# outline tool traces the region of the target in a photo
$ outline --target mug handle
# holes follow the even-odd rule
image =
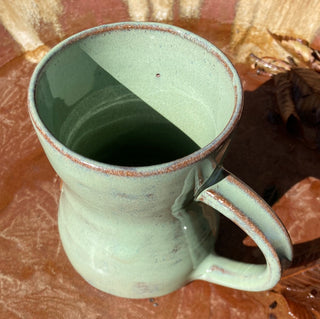
[[[213,253],[208,255],[192,273],[191,280],[203,280],[229,287],[249,291],[261,291],[271,289],[277,284],[281,277],[282,270],[288,267],[292,259],[292,247],[290,238],[286,230],[281,222],[266,202],[243,182],[222,167],[218,167],[220,178],[211,186],[203,185],[195,198],[196,201],[202,202],[210,206],[231,220],[253,239],[262,252],[267,263],[263,265],[244,263],[219,256]]]

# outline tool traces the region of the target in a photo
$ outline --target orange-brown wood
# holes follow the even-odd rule
[[[100,292],[85,282],[74,270],[67,259],[60,242],[57,225],[57,211],[60,188],[60,181],[48,162],[38,142],[27,113],[27,86],[37,58],[31,59],[22,54],[25,49],[4,27],[0,25],[0,162],[0,318],[150,318],[177,319],[182,318],[221,319],[234,318],[313,318],[312,314],[319,316],[317,304],[320,293],[319,265],[320,159],[319,150],[308,149],[303,143],[288,135],[280,123],[273,120],[271,110],[275,102],[272,85],[266,78],[259,77],[246,65],[236,64],[245,89],[244,112],[224,165],[271,202],[281,198],[273,207],[288,229],[295,245],[295,258],[293,266],[284,273],[283,279],[273,291],[254,293],[243,292],[199,281],[192,283],[169,295],[155,299],[133,300],[119,298]],[[34,27],[42,44],[51,47],[61,39],[75,32],[100,24],[130,19],[129,2],[109,1],[104,5],[99,1],[62,2],[63,10],[58,12],[56,21],[60,27],[58,35],[54,26],[42,19]],[[172,22],[203,36],[217,45],[233,59],[232,53],[229,49],[235,1],[208,1],[201,1],[198,19],[189,20],[181,19],[178,4],[174,2]],[[240,260],[261,262],[261,255],[244,234],[222,218],[221,232],[216,249],[220,254]],[[148,16],[153,9],[150,5]],[[29,50],[28,55],[36,53]]]

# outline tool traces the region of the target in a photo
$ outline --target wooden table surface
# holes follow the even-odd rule
[[[0,318],[160,318],[170,319],[249,318],[320,318],[320,152],[309,148],[297,139],[288,135],[280,123],[273,121],[271,110],[275,103],[274,90],[271,82],[258,76],[246,65],[236,64],[245,89],[244,113],[225,161],[226,168],[235,173],[269,202],[286,226],[294,244],[295,257],[292,266],[284,272],[282,281],[271,291],[255,293],[243,292],[200,281],[196,281],[169,295],[153,299],[133,300],[115,297],[101,292],[87,284],[72,268],[62,248],[57,229],[57,211],[60,181],[48,162],[36,137],[28,116],[26,101],[28,84],[35,66],[34,59],[30,59],[30,53],[21,55],[23,50],[4,26],[0,27],[0,140]],[[39,39],[49,47],[68,35],[89,27],[103,23],[128,20],[130,16],[124,1],[112,14],[108,6],[102,6],[98,11],[95,2],[79,1],[77,5],[70,1],[70,6],[64,3],[63,19],[61,23],[61,34],[58,38],[49,23],[43,24],[43,28],[38,28]],[[203,13],[198,19],[187,20],[177,17],[170,22],[190,30],[210,40],[227,53],[234,12],[225,6],[226,12],[220,8],[223,23],[215,21],[217,13],[206,13],[210,6],[206,0]],[[242,232],[223,218],[220,226],[222,230],[215,249],[222,255],[241,260],[260,261],[260,252]],[[236,1],[231,1],[228,6],[233,6]]]

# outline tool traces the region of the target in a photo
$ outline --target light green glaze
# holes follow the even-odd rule
[[[223,170],[220,165],[232,133],[241,113],[242,93],[239,77],[228,59],[210,43],[186,31],[172,26],[150,23],[119,23],[85,31],[66,40],[51,50],[38,66],[31,80],[29,95],[29,112],[38,136],[50,162],[63,181],[58,218],[60,236],[66,253],[75,269],[92,285],[106,292],[123,297],[144,298],[166,294],[197,278],[244,290],[265,290],[274,286],[280,278],[283,262],[292,258],[292,250],[290,240],[283,226],[268,206],[242,183]],[[185,157],[161,164],[137,167],[121,167],[95,161],[105,142],[116,137],[122,132],[145,138],[150,133],[133,133],[135,129],[144,130],[144,123],[152,123],[151,128],[163,125],[175,131],[174,137],[186,135],[201,148]],[[214,246],[218,231],[219,215],[216,210],[230,218],[254,239],[266,257],[266,266],[242,264],[215,255]],[[107,146],[104,155],[110,156]]]

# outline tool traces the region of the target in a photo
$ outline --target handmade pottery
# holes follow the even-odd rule
[[[246,185],[222,167],[222,160],[242,111],[242,87],[236,71],[226,56],[213,45],[200,37],[177,27],[154,23],[117,23],[86,30],[65,40],[50,51],[37,67],[31,80],[29,94],[29,111],[33,125],[49,160],[63,182],[60,200],[58,220],[61,240],[66,253],[74,268],[94,287],[118,296],[134,298],[153,297],[169,293],[196,279],[204,280],[238,289],[256,291],[270,289],[279,281],[283,267],[292,257],[292,247],[286,230],[268,205]],[[265,256],[266,264],[260,265],[242,263],[219,256],[213,250],[218,233],[219,212],[231,219],[254,240]]]

